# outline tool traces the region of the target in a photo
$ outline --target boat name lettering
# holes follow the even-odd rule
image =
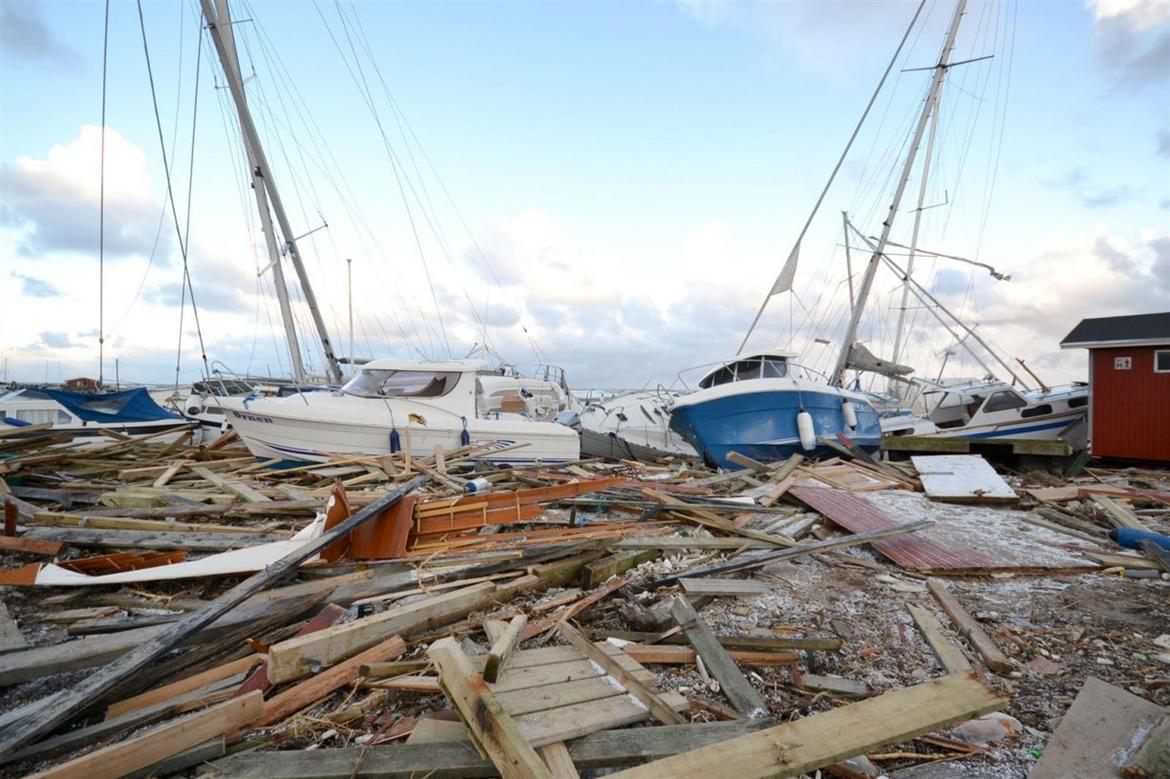
[[[250,421],[269,424],[273,424],[273,420],[271,418],[233,410],[232,413],[234,417],[245,420]]]

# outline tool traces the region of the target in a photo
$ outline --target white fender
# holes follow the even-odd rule
[[[842,413],[845,424],[851,429],[855,429],[858,423],[856,411],[853,405],[850,401],[844,401],[842,405]]]
[[[813,420],[810,413],[802,409],[797,416],[797,427],[802,448],[806,451],[812,451],[816,446],[816,435]]]

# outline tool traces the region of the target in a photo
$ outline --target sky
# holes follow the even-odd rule
[[[562,366],[574,387],[693,386],[706,364],[734,356],[919,5],[913,0],[602,2],[234,2],[231,10],[248,100],[336,352],[360,357],[462,357],[485,344],[510,364]],[[0,379],[39,382],[85,375],[126,382],[190,382],[207,369],[281,376],[290,363],[234,110],[196,2],[110,2],[103,134],[103,2],[0,0],[0,331]],[[969,263],[918,255],[913,278],[1017,371],[1020,357],[1048,384],[1086,379],[1086,354],[1059,349],[1059,341],[1081,318],[1170,310],[1170,3],[1165,0],[970,0],[952,60],[976,60],[948,69],[929,155],[924,143],[891,230],[891,240],[908,246],[918,217],[918,247],[991,265],[1004,281]],[[772,296],[747,348],[792,350],[811,369],[827,371],[843,340],[851,293],[870,258],[856,236],[846,258],[842,210],[862,236],[880,231],[954,4],[928,0],[801,245],[794,290]],[[1006,371],[947,318],[911,295],[899,359],[925,378]],[[884,266],[876,275],[857,336],[874,353],[892,358],[902,291],[899,276]],[[286,258],[300,351],[313,371],[325,365],[295,272]]]

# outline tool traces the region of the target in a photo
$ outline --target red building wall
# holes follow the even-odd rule
[[[1155,350],[1170,349],[1170,345],[1158,347],[1128,347],[1091,350],[1091,420],[1092,452],[1094,456],[1130,459],[1170,461],[1170,373],[1155,373],[1153,363]],[[1127,370],[1115,369],[1115,359],[1119,357],[1130,357],[1132,366]]]

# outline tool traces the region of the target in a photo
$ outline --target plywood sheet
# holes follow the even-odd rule
[[[918,471],[925,492],[931,499],[959,503],[994,504],[1013,504],[1019,501],[1018,496],[996,471],[979,455],[945,455],[927,456],[912,456],[911,460]]]

